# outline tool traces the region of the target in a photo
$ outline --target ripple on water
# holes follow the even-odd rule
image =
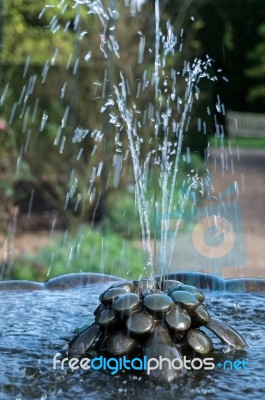
[[[167,387],[155,385],[145,377],[137,376],[112,376],[103,372],[90,371],[52,370],[52,359],[55,353],[63,350],[76,328],[90,324],[94,319],[93,311],[97,307],[99,294],[110,285],[106,284],[91,284],[87,288],[71,289],[64,291],[46,291],[24,292],[12,291],[0,292],[1,329],[0,334],[0,392],[3,399],[17,398],[21,400],[40,399],[98,399],[121,399],[125,397],[138,399],[157,398],[169,399],[176,396],[184,400],[212,398],[217,399],[232,398],[236,400],[243,399],[256,399],[265,394],[263,360],[265,320],[264,294],[216,292],[205,292],[207,307],[211,315],[221,319],[231,325],[243,335],[250,347],[247,351],[231,352],[221,346],[220,341],[213,337],[214,344],[217,349],[214,353],[215,360],[234,359],[248,359],[248,370],[228,370],[198,371],[189,373],[179,381]]]

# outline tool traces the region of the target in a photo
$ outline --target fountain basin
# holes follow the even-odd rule
[[[205,293],[207,307],[212,315],[231,325],[243,335],[249,345],[248,351],[227,352],[217,340],[213,357],[218,361],[230,359],[248,360],[248,369],[215,369],[211,371],[192,371],[176,382],[167,387],[153,383],[145,376],[125,375],[121,373],[114,376],[107,372],[93,371],[77,371],[53,369],[53,356],[65,349],[76,328],[85,325],[90,325],[94,319],[93,313],[98,303],[99,294],[120,278],[95,274],[70,274],[51,279],[44,284],[13,281],[0,282],[0,305],[2,325],[0,335],[0,363],[2,372],[0,376],[0,392],[3,399],[17,398],[22,399],[33,399],[37,398],[62,399],[74,398],[79,399],[95,399],[99,397],[105,399],[137,396],[140,399],[161,396],[168,399],[175,395],[183,399],[213,397],[217,399],[229,398],[238,399],[245,397],[249,399],[258,398],[265,390],[265,385],[262,379],[263,373],[263,350],[265,345],[264,334],[265,322],[264,318],[265,280],[253,279],[235,279],[227,280],[208,274],[178,272],[169,275],[167,279],[177,279],[186,284],[198,286]]]

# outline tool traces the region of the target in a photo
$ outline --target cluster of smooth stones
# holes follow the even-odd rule
[[[170,360],[196,355],[203,356],[213,350],[212,340],[199,328],[203,326],[211,331],[225,344],[235,349],[243,349],[248,346],[241,335],[228,325],[215,318],[211,317],[206,307],[203,303],[204,299],[203,293],[193,286],[185,285],[175,280],[166,280],[159,283],[149,280],[140,280],[138,281],[125,281],[116,283],[99,296],[100,304],[94,312],[95,322],[72,339],[68,347],[68,358],[79,357],[94,351],[98,354],[103,354],[107,357],[143,357],[159,359],[159,356],[166,357]],[[170,382],[184,373],[184,369],[178,369],[168,368],[166,364],[162,370],[153,370],[149,376],[160,382]]]

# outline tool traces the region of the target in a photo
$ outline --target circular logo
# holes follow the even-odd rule
[[[205,257],[215,259],[221,258],[227,255],[232,249],[235,243],[236,238],[234,229],[232,225],[226,218],[220,216],[214,215],[203,218],[198,222],[194,228],[192,235],[192,241],[195,248],[199,253]],[[210,235],[213,240],[219,242],[213,246],[206,242],[206,234]]]

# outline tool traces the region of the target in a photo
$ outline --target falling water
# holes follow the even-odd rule
[[[171,262],[178,232],[178,220],[175,225],[174,234],[169,237],[168,226],[170,215],[177,211],[180,218],[184,212],[187,202],[200,185],[200,181],[196,171],[190,172],[185,179],[181,197],[176,203],[175,196],[179,174],[179,166],[182,156],[183,137],[188,131],[193,103],[198,100],[200,91],[198,85],[202,78],[210,79],[208,70],[211,66],[211,59],[207,57],[205,61],[198,59],[191,63],[185,61],[182,68],[175,66],[169,69],[167,59],[182,51],[183,43],[183,29],[175,35],[174,28],[168,19],[165,29],[161,29],[160,12],[160,1],[156,0],[154,6],[154,39],[153,48],[147,48],[147,41],[143,33],[139,30],[138,64],[143,64],[147,50],[153,59],[153,66],[151,71],[144,70],[138,82],[130,82],[121,70],[119,83],[111,81],[111,67],[104,74],[104,80],[94,82],[95,90],[95,99],[100,98],[105,102],[99,110],[115,129],[115,153],[113,157],[114,177],[114,188],[118,187],[123,164],[130,152],[134,175],[136,202],[139,214],[143,246],[146,261],[145,276],[153,280],[156,273],[165,274]],[[100,49],[110,66],[113,58],[120,60],[122,50],[114,33],[119,22],[118,1],[112,0],[106,5],[99,0],[73,0],[74,8],[84,7],[99,19],[102,29],[100,36]],[[80,144],[88,135],[94,142],[91,159],[97,151],[100,143],[105,141],[105,148],[109,139],[104,130],[90,130],[77,123],[75,104],[65,106],[54,142],[59,154],[64,154],[68,140],[66,132],[68,125],[74,127],[72,135],[72,144]],[[22,132],[28,134],[19,161],[26,152],[32,133],[28,122],[34,122],[40,107],[40,98],[36,98],[32,110],[28,104],[30,97],[34,92],[37,76],[30,76],[27,84],[23,86],[19,101],[14,104],[7,123],[11,126],[18,110],[22,110],[19,117],[23,122]],[[84,200],[85,194],[79,192],[79,180],[75,170],[69,164],[69,188],[66,195],[64,207],[66,211],[72,199],[76,196],[75,211]],[[96,190],[96,179],[104,173],[106,161],[104,157],[96,165],[92,166],[87,193],[87,197],[91,203],[95,200],[99,201],[100,197]],[[80,56],[77,50],[69,55],[66,65],[66,71],[72,66],[73,92],[73,104],[76,100],[77,81],[80,65]],[[56,47],[50,60],[45,61],[39,81],[44,85],[52,68],[60,55],[60,51]],[[38,127],[40,134],[44,133],[51,118],[48,111],[43,109]],[[60,30],[66,31],[70,28],[68,22],[64,27],[60,26],[59,20],[55,14],[50,23],[50,30],[54,34]],[[132,18],[141,11],[142,1],[125,1],[125,6],[129,7]],[[148,89],[152,96],[145,110],[138,109],[137,102]],[[80,17],[78,12],[73,23],[73,30],[82,39],[88,33],[80,29]],[[148,199],[147,186],[150,179],[150,172],[154,174],[153,189],[154,195],[152,199]],[[62,82],[59,97],[62,102],[68,89],[68,82]],[[23,77],[27,76],[31,60],[28,56],[23,72]],[[66,5],[63,0],[58,5],[61,15],[66,11]],[[83,58],[87,63],[93,58],[93,54],[89,50]],[[146,131],[147,121],[152,128],[152,132],[147,139]],[[80,147],[75,160],[80,160],[84,149]],[[126,132],[128,146],[124,146],[123,132]],[[40,20],[50,5],[48,4],[39,15]],[[180,86],[185,82],[184,94],[180,95]],[[1,101],[3,102],[9,87],[5,87]],[[137,93],[133,95],[133,85],[137,86]],[[149,144],[149,150],[145,151],[147,140]],[[216,105],[221,109],[220,98]],[[157,195],[158,189],[161,193],[161,200]],[[187,159],[190,157],[187,148]],[[160,254],[158,254],[158,240]],[[153,237],[152,226],[155,233]]]
[[[110,122],[115,125],[116,129],[122,129],[121,119],[124,123],[129,143],[129,148],[132,159],[134,172],[136,196],[142,232],[143,245],[146,257],[146,275],[153,280],[156,272],[165,273],[172,257],[179,225],[176,224],[175,233],[170,240],[170,248],[168,244],[167,222],[161,225],[161,235],[160,260],[157,259],[155,242],[153,252],[151,233],[151,220],[154,213],[156,222],[159,215],[166,219],[176,207],[174,203],[174,195],[176,188],[184,132],[187,128],[194,98],[198,100],[199,94],[198,82],[203,78],[209,78],[208,69],[211,65],[211,61],[208,57],[205,62],[198,59],[192,64],[185,62],[181,72],[174,68],[171,69],[171,77],[166,77],[164,71],[167,60],[167,56],[175,54],[179,46],[178,39],[171,24],[167,21],[167,31],[164,35],[160,28],[160,7],[159,0],[155,1],[155,51],[153,75],[151,81],[146,81],[146,70],[143,76],[144,87],[154,86],[154,96],[155,122],[153,130],[153,137],[150,141],[154,145],[147,154],[142,168],[142,146],[145,140],[144,129],[137,124],[138,115],[135,111],[134,99],[130,99],[131,90],[128,82],[121,71],[120,76],[120,84],[113,87],[118,114],[112,112]],[[155,175],[158,181],[154,183],[154,193],[159,183],[162,194],[161,205],[156,200],[156,196],[152,202],[147,200],[146,195],[147,178],[145,167],[149,164],[152,159],[154,168],[159,171]],[[188,184],[178,208],[179,216],[183,213],[191,192],[199,186],[197,174],[192,175],[187,179]],[[107,29],[107,13],[98,2],[80,1],[89,7],[90,11],[98,15],[104,27],[104,36]],[[176,95],[178,88],[178,79],[179,75],[185,78],[186,84],[186,89],[182,98]],[[113,105],[113,94],[112,91],[102,111],[106,110],[109,105]],[[143,58],[143,41],[141,36],[139,47],[139,55],[138,60]],[[104,37],[103,43],[109,43],[109,48],[113,48],[113,37],[110,43],[110,35],[108,40]],[[180,115],[175,115],[173,109],[176,104]],[[102,45],[102,50],[107,58],[107,53]],[[159,264],[159,270],[157,270],[156,264]],[[180,112],[180,104],[183,108]],[[115,48],[119,47],[117,43]]]

